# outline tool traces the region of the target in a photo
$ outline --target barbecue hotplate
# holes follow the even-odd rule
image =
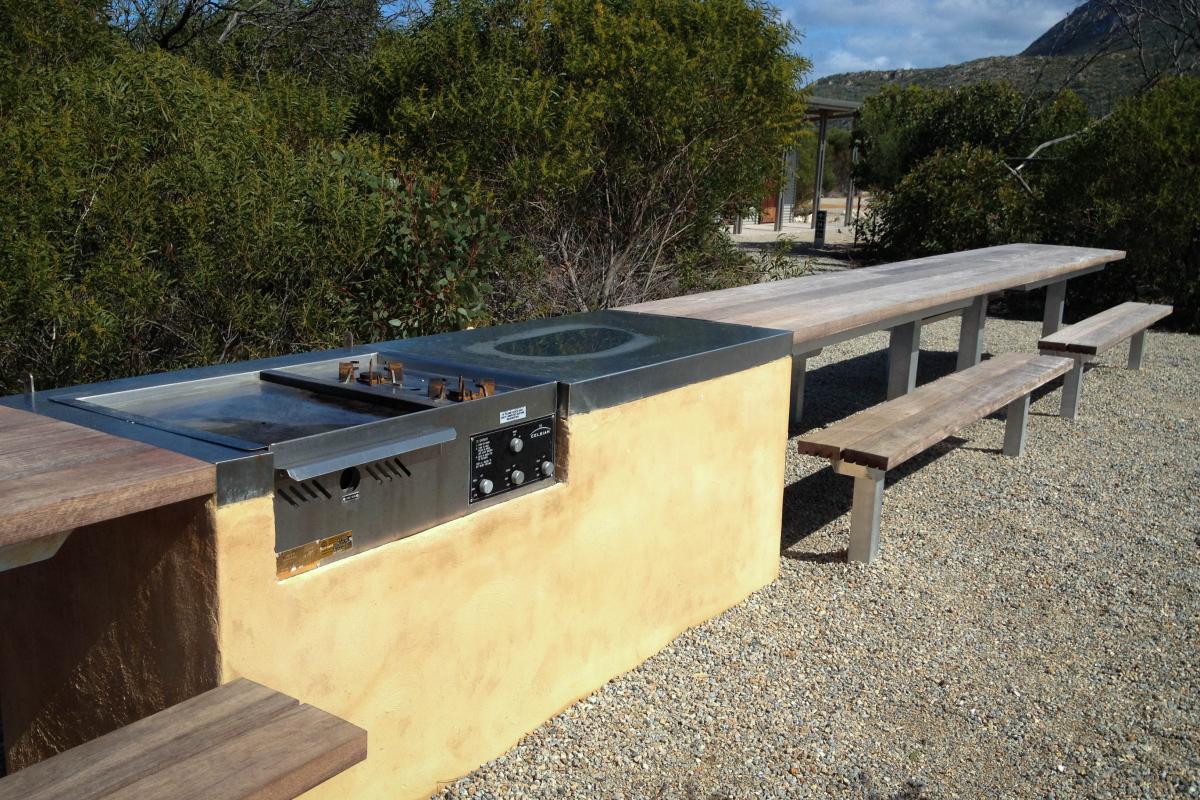
[[[410,364],[389,375],[383,365],[404,363],[385,353],[356,354],[354,361],[326,360],[271,369],[100,394],[58,398],[60,402],[143,425],[245,451],[261,450],[276,444],[441,407],[485,395],[484,383],[497,395],[515,388],[510,382],[477,376],[467,377],[453,367],[442,369],[423,361],[419,369]],[[348,364],[362,365],[363,376],[340,374],[339,367]]]

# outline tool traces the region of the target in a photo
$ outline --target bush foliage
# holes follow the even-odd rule
[[[361,102],[360,126],[381,136],[397,150],[415,154],[438,171],[483,186],[500,200],[508,228],[517,233],[538,266],[534,286],[516,287],[518,293],[544,288],[530,312],[578,310],[626,303],[679,288],[679,265],[706,251],[721,213],[759,201],[764,180],[778,171],[779,155],[800,131],[803,99],[796,86],[806,63],[791,53],[795,35],[771,7],[756,0],[555,0],[438,0],[417,24],[388,33],[379,44]]]
[[[355,139],[329,140],[346,123],[320,93],[296,94],[285,87],[249,92],[164,53],[120,50],[110,60],[84,60],[42,76],[41,92],[24,94],[0,120],[0,370],[4,390],[16,390],[23,373],[36,370],[39,385],[47,386],[336,345],[350,332],[360,340],[458,327],[482,313],[487,274],[498,266],[502,236],[481,204],[437,179],[398,168],[371,146]]]
[[[397,27],[384,25],[377,0],[254,5],[271,15],[241,27],[226,4],[203,4],[207,12],[174,25],[181,6],[162,4],[168,16],[138,17],[140,6],[111,0],[0,1],[0,362],[0,391],[14,391],[27,371],[48,386],[336,345],[350,332],[360,341],[435,332],[481,321],[630,302],[649,295],[741,279],[754,266],[717,234],[720,213],[755,202],[803,110],[794,32],[759,0],[554,0],[437,0]]]
[[[967,90],[906,90],[885,92],[865,103],[862,177],[878,190],[859,234],[871,258],[893,260],[1016,241],[1056,243],[1126,250],[1126,261],[1073,284],[1068,311],[1077,318],[1129,299],[1174,303],[1176,311],[1166,324],[1189,330],[1200,330],[1200,155],[1200,79],[1185,77],[1164,81],[1147,94],[1122,101],[1109,117],[1089,122],[1081,116],[1077,100],[1068,95],[1031,112],[1010,87],[982,86]],[[1069,136],[1025,165],[1018,180],[1011,170],[1041,142]]]

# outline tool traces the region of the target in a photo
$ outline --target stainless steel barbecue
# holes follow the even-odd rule
[[[218,506],[273,494],[278,575],[286,577],[432,527],[464,514],[547,486],[557,481],[558,420],[703,381],[789,355],[792,338],[784,332],[696,320],[612,311],[603,311],[326,352],[215,366],[44,392],[34,398],[6,397],[3,402],[210,461],[216,465]]]

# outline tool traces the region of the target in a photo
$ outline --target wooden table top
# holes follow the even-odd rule
[[[209,495],[215,491],[215,466],[183,455],[19,409],[0,407],[0,546],[15,544],[74,528],[189,499]]]
[[[1013,244],[720,290],[627,306],[620,310],[688,317],[793,331],[796,346],[885,322],[901,316],[992,293],[1073,275],[1125,257],[1122,251],[1054,245]]]

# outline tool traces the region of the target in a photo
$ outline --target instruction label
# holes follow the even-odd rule
[[[499,419],[501,424],[505,424],[521,420],[525,418],[527,414],[527,406],[520,407],[500,412]]]

